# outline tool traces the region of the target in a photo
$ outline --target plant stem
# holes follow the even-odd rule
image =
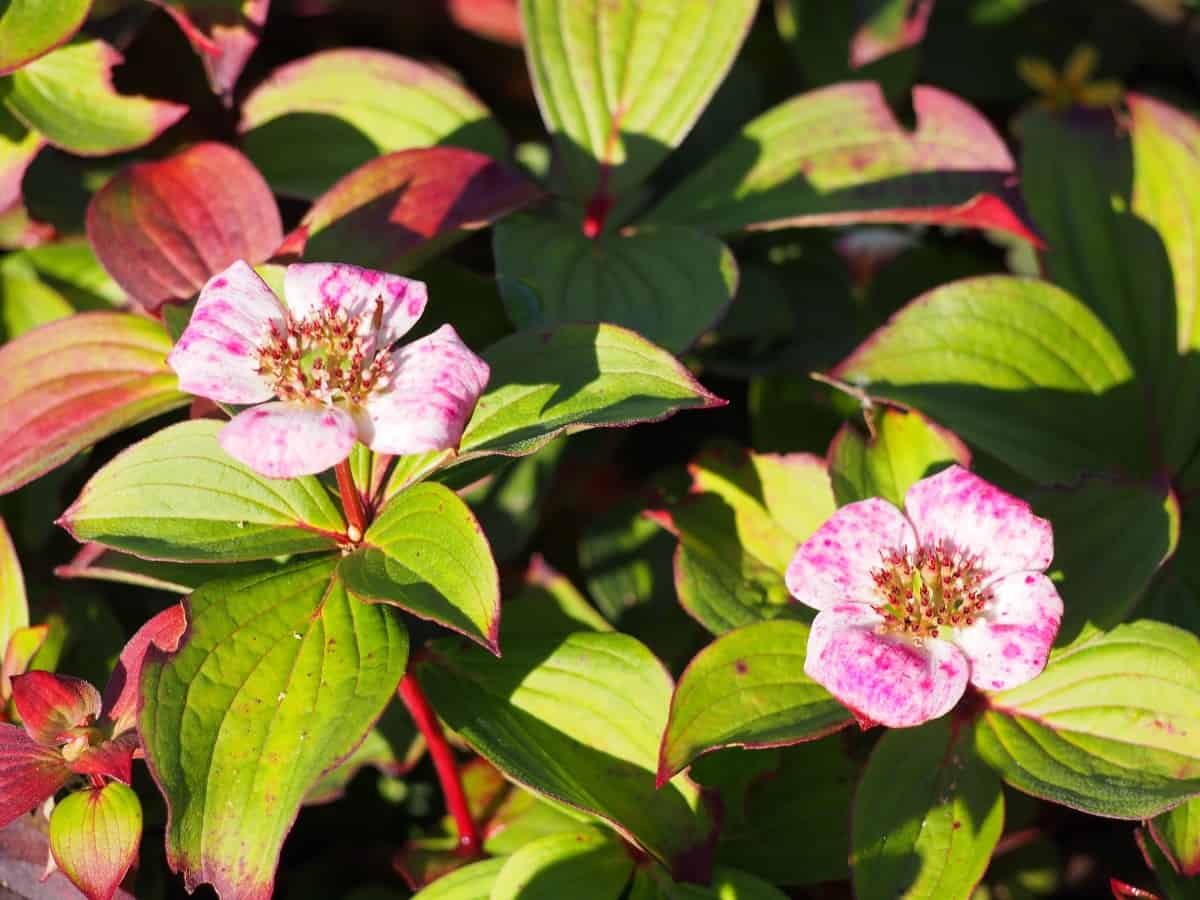
[[[455,822],[458,833],[458,851],[461,856],[472,857],[481,855],[482,843],[478,829],[472,818],[459,773],[456,759],[440,725],[417,681],[411,674],[406,674],[400,683],[398,693],[424,737],[434,764],[448,808]]]
[[[356,486],[349,465],[349,460],[347,459],[337,464],[335,471],[344,511],[348,523],[347,536],[351,541],[356,543],[361,540],[366,530],[367,524],[361,495]]]

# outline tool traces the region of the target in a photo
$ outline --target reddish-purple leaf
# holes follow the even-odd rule
[[[172,17],[200,55],[212,90],[227,102],[231,100],[233,89],[249,58],[259,43],[259,37],[267,17],[270,0],[243,0],[238,5],[224,0],[152,0]]]
[[[51,746],[70,739],[72,729],[92,723],[100,715],[101,699],[98,691],[88,682],[77,678],[41,671],[34,671],[12,677],[13,702],[27,732],[32,739],[43,745]]]
[[[52,854],[61,871],[91,900],[111,900],[136,858],[142,830],[142,811],[137,795],[125,784],[111,782],[101,787],[94,787],[70,794],[59,803],[51,814],[49,832]]]
[[[161,323],[133,315],[97,312],[71,316],[31,330],[0,348],[0,445],[5,449],[0,459],[0,493],[9,492],[65,462],[80,450],[113,433],[189,402],[188,396],[177,390],[177,378],[164,362],[172,343]]]
[[[540,190],[517,170],[474,151],[451,147],[433,147],[400,151],[377,158],[344,177],[316,202],[287,241],[286,250],[315,259],[336,259],[390,271],[405,271],[462,236],[465,231],[481,228],[537,199]]]
[[[187,625],[185,608],[182,603],[177,603],[160,612],[140,627],[125,646],[105,689],[103,706],[106,718],[112,721],[115,735],[135,726],[141,669],[146,655],[152,646],[164,652],[176,650]]]
[[[153,312],[166,301],[191,298],[210,277],[240,259],[260,264],[276,249],[283,236],[278,210],[269,188],[254,166],[237,150],[219,143],[200,143],[163,161],[136,164],[122,171],[93,197],[87,211],[87,234],[102,265],[128,295]]]
[[[4,827],[54,794],[70,777],[71,773],[65,761],[56,750],[38,744],[21,727],[0,723],[0,828]]]
[[[1160,900],[1159,895],[1147,890],[1133,886],[1114,877],[1110,877],[1110,889],[1115,900]]]
[[[87,746],[69,764],[70,770],[76,774],[102,776],[127,784],[131,784],[133,756],[140,746],[140,740],[136,731],[129,730],[113,739],[93,746]]]
[[[869,0],[865,3],[860,0],[860,22],[850,44],[850,62],[852,67],[861,68],[889,54],[915,45],[923,39],[933,6],[933,0]]]
[[[985,117],[955,96],[931,87],[913,88],[916,130],[909,132],[895,119],[878,85],[864,82],[835,85],[794,97],[751,122],[725,149],[672,192],[647,216],[649,224],[686,224],[719,234],[752,229],[868,223],[923,223],[1003,230],[1035,243],[1039,240],[1015,208],[1015,164],[1006,146]]]

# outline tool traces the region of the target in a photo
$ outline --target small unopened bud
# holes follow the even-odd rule
[[[355,525],[352,524],[348,526],[346,534],[350,542],[357,543],[362,540],[363,534],[361,530]]]

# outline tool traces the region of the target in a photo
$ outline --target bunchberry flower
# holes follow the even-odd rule
[[[237,414],[220,433],[219,440],[229,454],[265,476],[284,478],[320,472],[346,459],[357,439],[380,453],[401,454],[455,448],[489,376],[488,365],[469,350],[449,324],[396,350],[393,346],[418,320],[428,300],[424,283],[350,265],[321,263],[289,265],[284,279],[285,307],[251,267],[240,260],[205,284],[189,324],[168,358],[184,391],[222,403],[256,405]]]
[[[969,682],[984,691],[1006,689],[1028,681],[1042,671],[1062,617],[1062,601],[1053,583],[1043,574],[1054,554],[1051,524],[1033,514],[1028,505],[960,467],[954,466],[914,484],[907,493],[903,512],[879,497],[843,506],[797,550],[785,577],[794,598],[818,610],[808,642],[805,672],[854,712],[860,720],[895,727],[913,726],[944,715],[959,701]]]

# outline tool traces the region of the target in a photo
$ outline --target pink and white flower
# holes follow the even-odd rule
[[[797,600],[819,611],[810,633],[804,671],[856,714],[860,721],[907,728],[944,715],[961,699],[968,682],[983,690],[1004,690],[1028,681],[1042,671],[1062,618],[1062,601],[1053,583],[1043,574],[1054,554],[1051,523],[1033,514],[1029,506],[959,466],[954,466],[914,484],[906,494],[904,512],[879,497],[843,506],[798,549],[786,573],[787,587]]]
[[[204,286],[189,324],[168,358],[184,391],[222,403],[255,405],[235,415],[218,436],[227,453],[265,476],[285,478],[320,472],[346,459],[357,439],[382,454],[404,454],[455,448],[490,374],[488,365],[468,349],[450,325],[395,350],[392,346],[418,321],[428,300],[424,283],[351,265],[322,263],[289,265],[284,280],[286,308],[249,265],[239,260]]]

